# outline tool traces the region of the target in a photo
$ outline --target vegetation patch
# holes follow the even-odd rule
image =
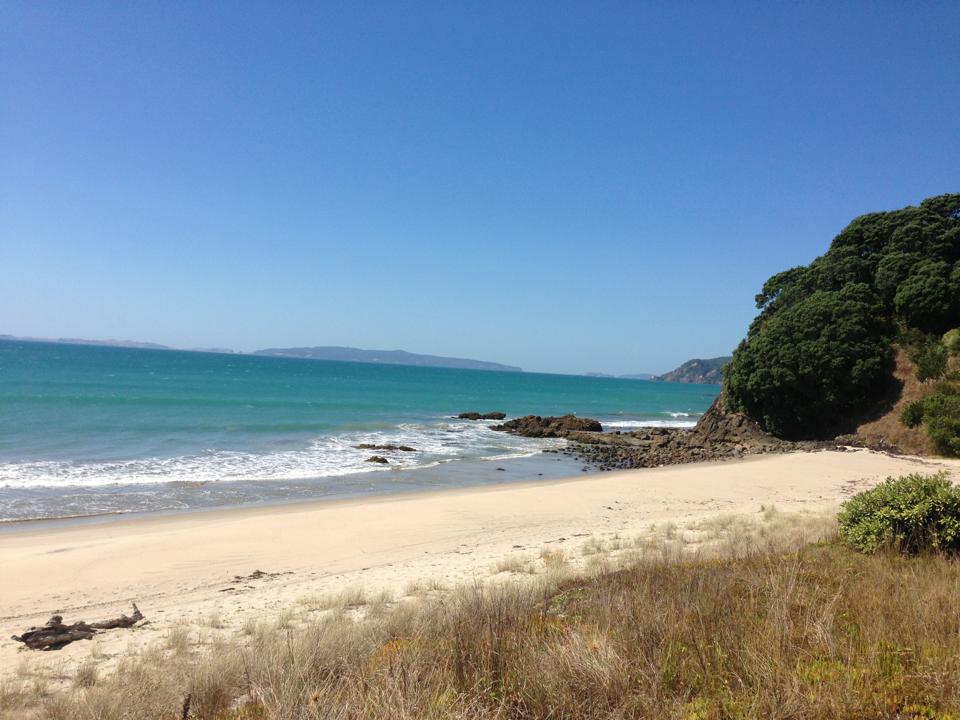
[[[960,456],[960,373],[956,372],[960,360],[960,330],[954,329],[937,338],[922,338],[915,346],[912,357],[916,367],[916,377],[922,382],[936,381],[927,395],[908,404],[901,413],[900,421],[909,428],[923,427],[938,453],[949,456]]]
[[[895,342],[915,348],[912,357],[923,380],[940,376],[947,362],[940,336],[954,326],[960,310],[960,193],[929,198],[918,206],[857,217],[834,239],[828,251],[807,266],[797,267],[771,276],[755,299],[760,312],[724,372],[725,395],[728,408],[746,413],[775,435],[796,439],[825,437],[847,430],[875,410],[891,390]],[[960,347],[960,337],[950,336],[951,343]]]
[[[954,553],[960,549],[960,489],[951,482],[945,472],[934,475],[913,474],[897,478],[889,478],[872,489],[859,493],[844,504],[839,516],[839,532],[844,541],[861,552],[874,553],[883,549],[893,549],[912,554],[934,551]]]

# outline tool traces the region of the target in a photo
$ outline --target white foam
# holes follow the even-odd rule
[[[636,429],[646,427],[690,428],[696,425],[697,419],[686,420],[676,419],[634,419],[630,420],[600,421],[604,429]],[[697,418],[697,415],[688,413],[667,413],[673,418],[680,418],[684,417],[693,418]]]
[[[12,463],[0,463],[0,488],[54,488],[154,484],[158,483],[263,480],[300,480],[403,468],[427,467],[455,459],[501,459],[533,455],[545,448],[561,446],[565,441],[526,438],[492,431],[485,425],[464,421],[449,421],[430,425],[404,424],[391,431],[357,432],[318,438],[303,449],[258,453],[217,450],[194,455],[169,458],[149,458],[112,462],[81,462],[47,461]],[[377,445],[407,445],[416,448],[415,452],[358,449],[352,446],[366,443]],[[371,463],[366,460],[373,454],[389,457],[390,465]]]

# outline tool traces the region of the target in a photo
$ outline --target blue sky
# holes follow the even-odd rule
[[[662,372],[691,357],[725,354],[736,345],[754,313],[752,298],[768,275],[820,255],[837,232],[856,214],[914,204],[929,195],[960,191],[960,3],[477,2],[399,3],[24,3],[7,1],[0,11],[0,333],[149,340],[179,346],[223,346],[246,350],[268,346],[334,344],[477,357],[549,372]]]

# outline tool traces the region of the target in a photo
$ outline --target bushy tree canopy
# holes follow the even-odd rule
[[[784,437],[816,437],[826,434],[875,403],[892,371],[892,343],[898,332],[942,333],[960,324],[960,193],[927,198],[918,206],[856,217],[833,241],[828,251],[809,265],[790,269],[770,277],[755,300],[760,311],[726,371],[725,394],[730,407],[747,412],[768,430]]]
[[[905,321],[907,325],[923,331],[942,332],[950,326],[956,314],[957,292],[950,281],[951,269],[947,263],[941,260],[925,260],[914,265],[909,274],[899,285],[894,294],[894,307],[897,315]]]
[[[883,315],[878,297],[865,283],[849,285],[838,291],[818,290],[769,317],[738,349],[725,375],[727,386],[738,406],[770,431],[784,437],[816,436],[835,427],[838,414],[848,414],[867,404],[882,387],[891,368],[890,326]]]

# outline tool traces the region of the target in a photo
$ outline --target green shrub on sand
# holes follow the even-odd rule
[[[960,550],[960,489],[951,482],[945,472],[933,475],[910,474],[899,478],[889,478],[876,487],[858,494],[844,503],[838,518],[840,535],[843,540],[862,552],[871,553],[886,548],[892,548],[910,554],[917,554],[929,551],[942,552],[955,552]]]

